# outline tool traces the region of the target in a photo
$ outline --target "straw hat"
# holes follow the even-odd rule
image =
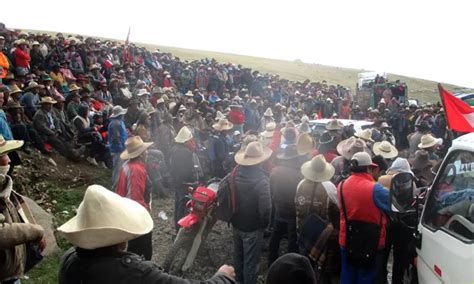
[[[374,142],[374,140],[372,138],[372,129],[365,129],[360,131],[359,131],[354,134],[355,137],[360,138],[366,141],[367,142]]]
[[[217,111],[216,114],[215,120],[218,121],[222,119],[225,119],[226,117],[221,111]]]
[[[20,148],[23,146],[24,142],[23,140],[5,140],[3,136],[1,134],[0,136],[0,155],[3,155],[8,154],[8,153]]]
[[[150,93],[145,89],[140,89],[137,94],[138,97],[140,97],[144,95],[150,95]]]
[[[174,139],[176,143],[184,143],[192,139],[193,138],[193,134],[192,133],[187,126],[183,126],[179,131],[177,135]]]
[[[379,155],[386,159],[392,159],[398,156],[398,151],[390,142],[386,141],[380,141],[382,142],[378,142],[374,143],[373,147],[373,151],[375,155]]]
[[[283,160],[288,160],[296,158],[302,156],[299,153],[295,144],[290,144],[292,145],[289,145],[283,149],[283,152],[277,155],[277,158]]]
[[[222,119],[220,119],[217,123],[212,126],[215,130],[219,131],[223,131],[232,129],[233,128],[233,124],[226,119],[224,118]]]
[[[272,117],[273,117],[273,113],[271,108],[267,108],[263,115],[263,116]]]
[[[418,144],[418,148],[423,149],[429,148],[434,146],[442,144],[442,141],[444,141],[440,138],[438,139],[434,137],[430,134],[426,134],[421,137],[421,142],[422,143]]]
[[[41,104],[55,104],[57,103],[53,98],[49,96],[44,96],[46,97],[42,97],[40,103]]]
[[[38,82],[33,81],[32,80],[24,90],[25,91],[36,88],[44,88],[44,86],[37,83]]]
[[[78,86],[74,83],[73,82],[69,88],[70,93],[71,92],[81,90],[82,88]]]
[[[65,238],[75,246],[85,249],[95,249],[114,245],[129,241],[150,232],[153,228],[153,221],[148,211],[140,204],[128,198],[124,198],[113,192],[99,185],[90,185],[87,190],[75,216],[57,229],[65,236]]]
[[[150,147],[153,143],[154,142],[143,142],[140,136],[133,136],[128,138],[125,142],[125,151],[123,151],[120,155],[121,160],[126,160],[135,158],[139,156]]]
[[[178,110],[178,112],[181,111],[185,111],[188,109],[182,104],[181,104]]]
[[[195,95],[191,92],[193,91],[189,91],[184,95],[187,97],[193,98],[194,96]]]
[[[12,85],[10,89],[9,94],[12,95],[17,93],[21,93],[23,91],[16,85]]]
[[[315,144],[313,139],[311,135],[307,133],[302,133],[297,137],[296,144],[297,149],[300,155],[309,154],[311,154],[315,148]]]
[[[273,121],[268,123],[265,126],[265,131],[261,132],[261,134],[260,135],[265,138],[269,138],[273,137],[274,131],[276,127],[275,121],[274,123]]]
[[[343,123],[337,120],[338,119],[334,119],[330,121],[326,124],[326,130],[339,130],[343,128],[344,127]]]
[[[304,163],[301,167],[301,172],[305,179],[310,180],[314,182],[320,182],[329,181],[333,176],[335,172],[334,168],[331,164],[327,162],[322,154],[320,154],[312,158],[313,159],[309,161]]]
[[[113,118],[115,118],[121,115],[124,115],[127,111],[127,109],[124,109],[119,105],[112,107],[112,113],[110,117]]]
[[[23,108],[23,107],[19,102],[15,101],[11,101],[7,103],[5,107],[7,109],[16,109]]]
[[[350,160],[355,153],[360,152],[365,152],[370,153],[369,149],[368,149],[364,140],[355,137],[351,137],[349,138],[344,140],[339,143],[336,148],[338,153],[344,157],[345,159]]]
[[[157,106],[159,104],[165,103],[164,99],[162,98],[161,98],[157,100],[156,102]]]
[[[256,165],[261,163],[268,159],[272,154],[272,150],[264,145],[259,141],[255,141],[249,143],[244,150],[241,150],[235,154],[234,158],[236,163],[243,166],[247,166]]]

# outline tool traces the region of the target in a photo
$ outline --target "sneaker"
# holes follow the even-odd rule
[[[86,159],[91,165],[98,166],[98,164],[95,159],[96,158],[91,157],[87,157]]]
[[[105,169],[109,169],[108,168],[104,162],[102,161],[101,161],[97,164],[99,164],[99,166]]]

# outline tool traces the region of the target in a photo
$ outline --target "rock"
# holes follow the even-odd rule
[[[43,227],[45,231],[46,247],[43,253],[44,256],[48,256],[60,251],[56,241],[55,234],[54,236],[53,216],[49,213],[42,209],[41,207],[28,197],[23,197],[29,207],[37,223]]]

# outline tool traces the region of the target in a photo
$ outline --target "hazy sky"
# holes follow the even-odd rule
[[[22,10],[14,9],[2,14],[1,20],[9,27],[69,32],[123,39],[131,25],[131,41],[151,43],[170,46],[235,53],[291,60],[300,59],[306,62],[381,71],[411,76],[470,87],[474,87],[473,21],[474,0],[462,0],[380,0],[376,1],[358,0],[333,0],[283,1],[241,0],[237,1],[215,0],[170,0],[166,1],[158,0],[109,1],[99,0],[68,1],[64,0],[51,1],[22,0]]]

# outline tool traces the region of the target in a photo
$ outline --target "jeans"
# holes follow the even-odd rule
[[[175,188],[175,210],[174,214],[175,224],[176,231],[178,231],[180,227],[177,222],[186,215],[186,204],[188,200],[188,198],[186,198],[187,193],[188,194],[186,186],[183,186],[179,187],[179,186]]]
[[[258,274],[260,258],[262,252],[264,229],[251,232],[243,232],[233,227],[233,230],[234,256],[233,254],[237,282],[245,284],[256,284]]]
[[[379,250],[374,261],[372,265],[365,267],[359,267],[347,262],[346,254],[346,250],[341,246],[341,275],[340,284],[369,284],[376,283],[378,272],[381,267],[382,258],[383,250]]]
[[[278,258],[279,254],[279,248],[280,242],[284,235],[287,234],[288,240],[288,253],[297,252],[297,244],[296,221],[296,217],[295,220],[287,220],[275,219],[274,224],[273,231],[270,238],[269,248],[268,265],[269,266]]]
[[[113,162],[112,181],[112,191],[114,191],[115,193],[116,183],[117,183],[120,169],[123,163],[123,162],[120,157],[120,153],[116,152],[118,153],[113,152],[115,153],[111,153]]]

